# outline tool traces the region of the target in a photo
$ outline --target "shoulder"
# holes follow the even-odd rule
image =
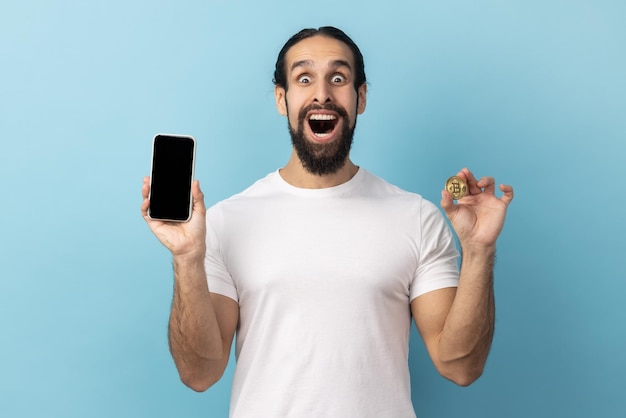
[[[363,176],[362,187],[369,193],[377,197],[394,198],[420,204],[432,205],[432,203],[425,199],[419,194],[415,192],[408,191],[366,170],[363,170]]]
[[[372,173],[364,170],[363,176],[362,187],[370,197],[379,201],[383,201],[400,210],[405,211],[413,216],[417,216],[420,220],[429,222],[430,219],[441,219],[443,215],[440,209],[436,204],[425,198],[421,194],[403,189]]]
[[[272,193],[277,192],[279,188],[278,173],[277,171],[267,174],[266,176],[259,179],[245,189],[235,194],[212,205],[208,210],[214,210],[224,206],[238,203],[247,199],[266,197]]]

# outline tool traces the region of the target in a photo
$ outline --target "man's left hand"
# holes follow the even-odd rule
[[[459,239],[461,247],[493,247],[503,227],[507,209],[514,196],[512,185],[498,185],[503,194],[499,199],[495,194],[495,179],[491,177],[483,177],[478,181],[469,169],[464,168],[456,175],[464,179],[467,185],[468,194],[458,200],[456,205],[452,196],[445,188],[442,192],[441,206],[449,219]]]

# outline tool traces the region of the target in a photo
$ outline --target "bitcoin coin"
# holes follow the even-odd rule
[[[463,179],[457,176],[451,176],[446,182],[445,187],[455,200],[461,199],[462,197],[466,196],[468,192],[467,185]]]

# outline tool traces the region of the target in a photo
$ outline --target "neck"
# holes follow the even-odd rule
[[[353,164],[349,157],[346,160],[344,165],[335,173],[324,175],[319,175],[311,173],[305,169],[295,151],[293,150],[290,158],[285,167],[279,170],[280,175],[286,182],[295,187],[313,189],[317,189],[333,187],[344,183],[350,180],[358,171],[359,167]]]

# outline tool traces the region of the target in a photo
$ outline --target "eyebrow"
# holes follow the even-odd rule
[[[292,64],[291,69],[292,73],[296,68],[302,67],[305,68],[309,68],[314,66],[313,60],[300,60],[302,61],[297,61]],[[352,70],[349,62],[345,60],[335,60],[331,61],[329,66],[333,69],[336,69],[340,67],[347,67],[351,72]]]

